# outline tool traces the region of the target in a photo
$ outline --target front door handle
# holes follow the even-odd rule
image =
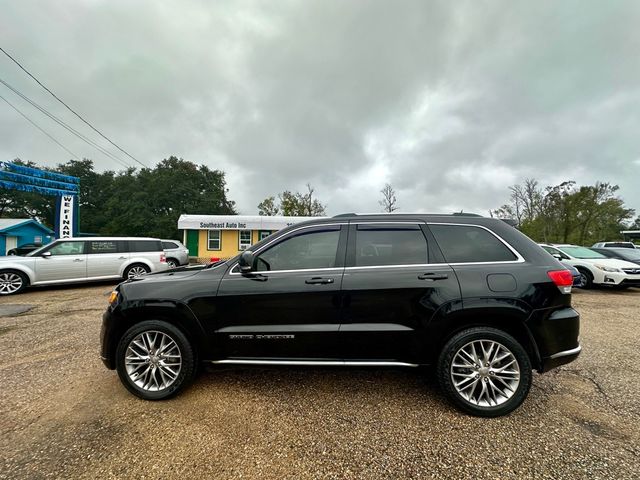
[[[313,278],[305,280],[306,285],[307,284],[329,284],[334,283],[334,279],[333,278],[329,278],[313,277]]]
[[[72,261],[76,262],[82,262],[85,260],[77,258]]]
[[[429,272],[418,275],[418,279],[423,280],[432,280],[430,281],[448,279],[448,274],[444,273]]]

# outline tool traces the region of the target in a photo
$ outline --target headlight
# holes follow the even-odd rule
[[[621,272],[621,270],[617,268],[613,267],[603,266],[605,265],[600,265],[596,264],[595,267],[603,271],[608,272]]]
[[[111,292],[109,298],[109,305],[113,306],[114,305],[117,303],[118,297],[118,291],[115,290]]]

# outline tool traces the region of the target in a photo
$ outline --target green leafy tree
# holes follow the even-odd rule
[[[307,184],[307,191],[303,193],[299,192],[293,193],[287,190],[278,195],[279,204],[275,205],[275,197],[268,197],[258,205],[260,215],[268,214],[273,215],[280,213],[286,216],[322,216],[326,214],[326,207],[318,199],[314,198],[314,188],[309,184]],[[274,213],[262,213],[264,212],[276,212]]]
[[[264,199],[258,206],[259,215],[264,216],[274,216],[279,214],[279,207],[276,205],[274,196],[271,196]]]
[[[500,218],[514,218],[523,232],[537,241],[571,243],[589,245],[597,241],[620,238],[619,232],[634,215],[634,210],[625,207],[623,200],[616,195],[620,187],[604,182],[598,182],[594,185],[578,187],[574,181],[568,181],[541,189],[535,180],[527,179],[524,184],[511,186],[510,202],[490,213]]]
[[[53,171],[80,177],[80,231],[105,235],[149,236],[178,238],[177,220],[180,214],[235,214],[235,203],[228,199],[224,173],[175,157],[170,157],[160,162],[155,168],[145,168],[139,171],[133,168],[118,172],[109,171],[97,173],[91,160],[71,161],[57,166]],[[32,193],[0,190],[0,217],[18,216],[38,219],[49,226],[53,225],[55,213],[55,198]],[[37,168],[43,168],[31,162],[20,163]]]

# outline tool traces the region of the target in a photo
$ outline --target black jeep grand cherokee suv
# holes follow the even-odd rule
[[[147,400],[163,399],[178,392],[194,378],[198,362],[250,365],[315,365],[404,366],[435,365],[442,389],[459,408],[479,416],[499,416],[514,410],[526,398],[532,379],[532,367],[542,372],[575,359],[579,353],[579,314],[571,308],[571,275],[561,264],[518,230],[499,220],[474,216],[404,215],[358,215],[350,214],[293,225],[265,239],[234,259],[199,269],[183,268],[133,279],[120,284],[113,293],[101,327],[102,359],[108,368],[116,369],[126,389]]]

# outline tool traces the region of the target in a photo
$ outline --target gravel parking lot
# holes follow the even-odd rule
[[[577,291],[573,303],[581,313],[583,354],[577,361],[547,374],[535,376],[530,396],[521,409],[502,419],[480,419],[463,415],[448,405],[428,371],[416,370],[207,368],[187,391],[171,401],[149,403],[131,396],[120,384],[116,373],[105,369],[98,357],[100,322],[111,286],[103,284],[91,287],[32,290],[24,294],[0,299],[0,452],[0,478],[395,478],[546,478],[637,479],[640,469],[640,290],[616,291]],[[17,304],[34,306],[22,314],[4,307]]]

